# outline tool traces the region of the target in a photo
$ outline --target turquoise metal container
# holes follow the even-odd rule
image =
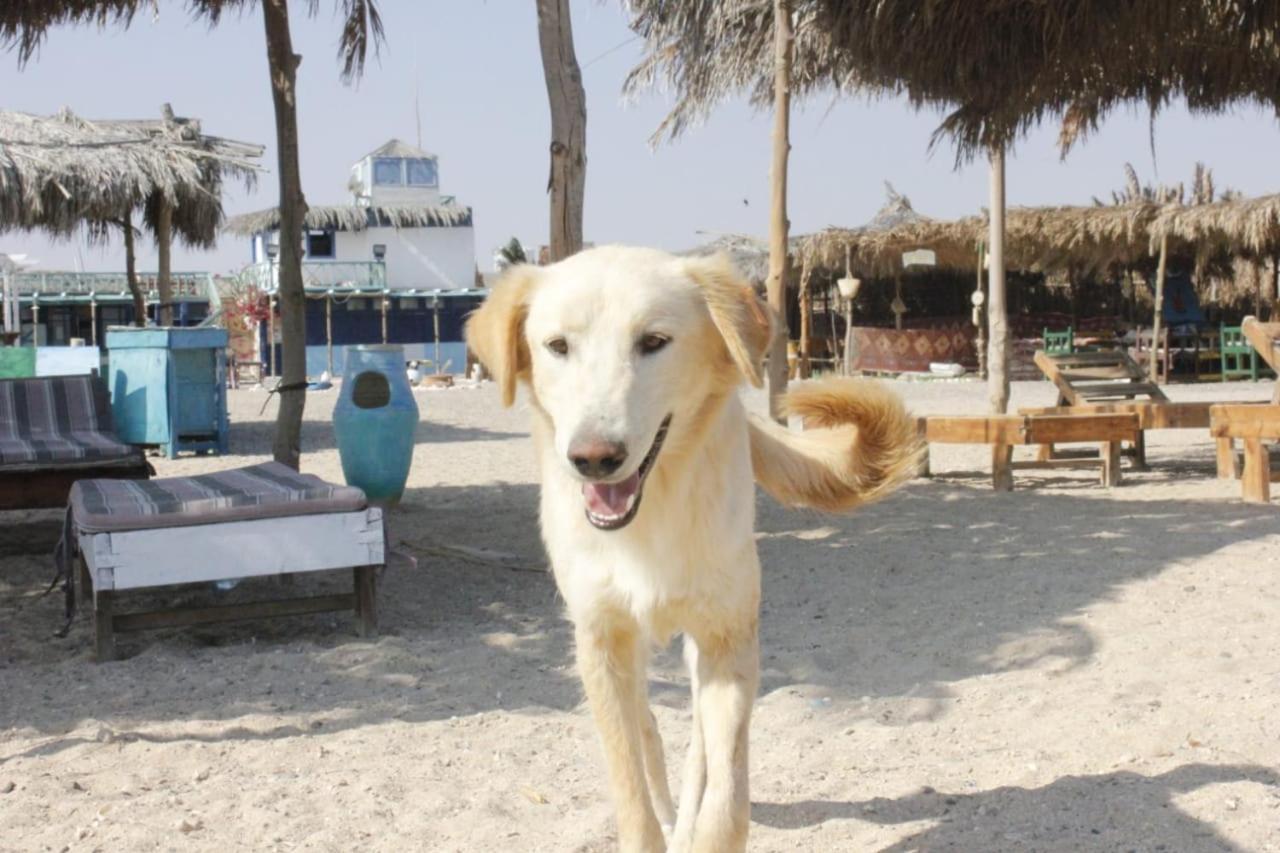
[[[119,437],[126,443],[156,446],[171,459],[181,451],[227,453],[230,444],[226,392],[226,350],[229,332],[217,327],[170,328],[166,327],[111,327],[106,333],[113,415]]]
[[[362,489],[371,502],[384,506],[398,503],[403,493],[411,464],[419,410],[407,377],[402,347],[395,345],[363,345],[348,348],[341,391],[333,414],[333,424],[345,478],[348,484]]]

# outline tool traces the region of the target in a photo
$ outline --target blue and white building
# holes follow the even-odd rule
[[[340,376],[347,345],[389,342],[404,345],[407,360],[426,360],[442,371],[463,373],[466,358],[461,329],[466,316],[482,301],[485,291],[478,289],[472,210],[441,190],[438,157],[395,139],[366,154],[352,166],[347,186],[351,196],[348,205],[311,206],[306,217],[304,233],[299,235],[304,253],[303,273],[308,299],[307,329],[308,373],[314,376],[327,369]],[[279,212],[275,208],[232,218],[227,230],[250,237],[252,262],[240,278],[273,297],[278,285]],[[278,332],[276,353],[266,347],[274,325],[267,321],[257,334],[261,361],[278,365]]]

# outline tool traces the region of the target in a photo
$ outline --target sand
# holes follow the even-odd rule
[[[1280,513],[1239,501],[1239,484],[1214,480],[1213,445],[1202,432],[1152,433],[1149,473],[1128,474],[1119,489],[1102,490],[1092,472],[1022,472],[1015,493],[994,494],[987,485],[983,448],[947,447],[934,452],[935,480],[915,482],[895,499],[848,518],[787,511],[759,498],[759,546],[765,569],[761,689],[752,726],[752,850],[1280,851]],[[119,663],[94,665],[86,617],[60,640],[61,597],[40,595],[49,578],[58,512],[13,513],[0,522],[0,850],[605,851],[615,840],[600,754],[572,664],[571,637],[537,536],[535,476],[526,410],[501,410],[494,386],[419,393],[423,414],[409,493],[390,521],[397,546],[418,561],[392,565],[380,590],[382,637],[364,642],[343,614],[125,635]],[[184,474],[265,460],[275,408],[259,390],[232,391],[233,456],[154,461],[160,475]],[[674,777],[688,736],[687,683],[675,648],[656,656],[651,689]],[[916,412],[981,412],[986,389],[973,382],[896,383]],[[330,424],[333,392],[308,399],[304,470],[340,480]],[[1173,386],[1174,399],[1266,399],[1270,385]],[[1014,405],[1050,405],[1053,391],[1044,382],[1015,384]]]

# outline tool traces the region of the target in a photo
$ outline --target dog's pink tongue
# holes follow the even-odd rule
[[[616,518],[624,515],[630,510],[632,501],[638,490],[640,483],[639,473],[637,473],[620,482],[611,484],[595,483],[585,483],[582,489],[587,508],[594,516],[605,518]]]

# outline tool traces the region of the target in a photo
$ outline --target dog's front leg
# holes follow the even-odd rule
[[[700,727],[705,757],[706,782],[694,825],[692,852],[697,853],[722,853],[745,850],[750,817],[748,750],[750,716],[758,683],[758,641],[753,616],[749,626],[743,626],[732,634],[699,638],[698,649],[697,723]]]
[[[684,657],[690,677],[692,718],[690,739],[681,784],[677,820],[670,847],[671,853],[688,853],[693,841],[694,824],[697,817],[706,783],[706,757],[702,733],[702,726],[698,700],[698,650],[696,642],[692,636],[686,634],[684,638]]]
[[[617,816],[620,849],[625,853],[660,853],[665,850],[664,838],[652,805],[645,777],[639,714],[641,700],[637,690],[639,678],[636,670],[642,658],[639,653],[638,632],[634,626],[620,627],[613,625],[581,625],[575,630],[579,670],[604,748]]]

